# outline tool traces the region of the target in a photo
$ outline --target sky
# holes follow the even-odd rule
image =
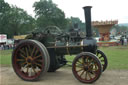
[[[128,1],[128,0],[53,0],[53,2],[57,4],[57,6],[65,12],[66,17],[71,17],[71,16],[75,17],[79,17],[84,23],[85,19],[84,16],[84,12],[82,8],[82,7],[87,6],[92,6],[92,10],[90,11],[92,11],[91,15],[92,17],[92,21],[99,21],[103,20],[101,21],[112,20],[118,20],[118,23],[128,23],[128,10],[127,12],[128,4],[127,5]],[[39,1],[41,0],[4,0],[10,4],[16,5],[18,7],[22,8],[26,11],[29,12],[27,13],[33,16],[35,15],[34,10],[33,12],[34,8],[32,7],[34,3],[34,2]]]

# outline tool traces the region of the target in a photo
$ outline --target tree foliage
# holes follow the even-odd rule
[[[29,31],[30,31],[35,28],[35,19],[31,17],[31,16],[27,14],[27,12],[22,9],[15,6],[9,6],[9,4],[4,2],[4,0],[3,0],[1,1],[0,2],[0,31],[1,29],[0,33],[5,34],[7,34],[9,38],[12,38],[14,35],[25,34]]]
[[[8,17],[7,16],[9,12],[10,8],[9,4],[4,2],[4,0],[0,0],[0,33],[3,33],[8,30],[5,28],[7,27]]]
[[[26,33],[31,30],[34,29],[34,20],[31,16],[26,13],[27,12],[23,10],[23,9],[15,7],[12,7],[12,8],[9,13],[9,21],[10,19],[9,23],[10,29],[14,30],[13,31],[14,36],[15,35],[22,34]]]
[[[37,20],[37,27],[40,28],[44,28],[48,26],[53,26],[54,25],[59,27],[63,29],[66,28],[67,22],[66,18],[65,20],[65,15],[63,11],[56,6],[58,5],[54,4],[51,0],[46,1],[48,0],[40,0],[39,2],[35,2],[33,8],[34,6]]]

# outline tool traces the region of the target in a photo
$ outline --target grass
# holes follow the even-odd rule
[[[12,50],[0,50],[0,64],[6,66],[10,66],[11,62],[11,58]]]
[[[108,67],[106,68],[111,69],[128,69],[128,47],[125,47],[120,46],[116,47],[100,47],[99,49],[104,52],[107,57],[108,61]],[[66,58],[67,60],[72,61],[73,60],[75,56],[71,56],[67,55]],[[71,66],[71,63],[67,63],[70,64]]]
[[[108,69],[128,69],[128,47],[109,47],[105,48],[98,48],[101,50],[105,53],[108,59]]]
[[[125,47],[120,46],[116,47],[100,47],[99,49],[103,51],[106,55],[108,59],[108,69],[128,69],[128,47]],[[11,56],[12,50],[0,50],[0,64],[3,66],[10,66],[11,64]],[[67,55],[66,58],[67,59],[70,61],[74,61],[73,60],[75,56],[71,56]]]

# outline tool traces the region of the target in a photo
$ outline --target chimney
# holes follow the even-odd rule
[[[83,6],[85,17],[86,29],[86,36],[87,38],[91,38],[92,37],[92,33],[91,22],[91,8],[93,7],[89,6],[85,6],[84,8]]]

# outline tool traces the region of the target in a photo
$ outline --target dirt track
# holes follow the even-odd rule
[[[84,84],[80,82],[75,79],[70,68],[62,68],[53,73],[49,73],[45,74],[46,75],[39,80],[41,81],[35,82],[29,82],[21,80],[13,71],[14,70],[10,67],[0,67],[0,85],[86,85]],[[128,85],[128,70],[106,70],[101,76],[99,80],[98,80],[94,83],[91,85]],[[89,84],[85,84],[87,85]]]

